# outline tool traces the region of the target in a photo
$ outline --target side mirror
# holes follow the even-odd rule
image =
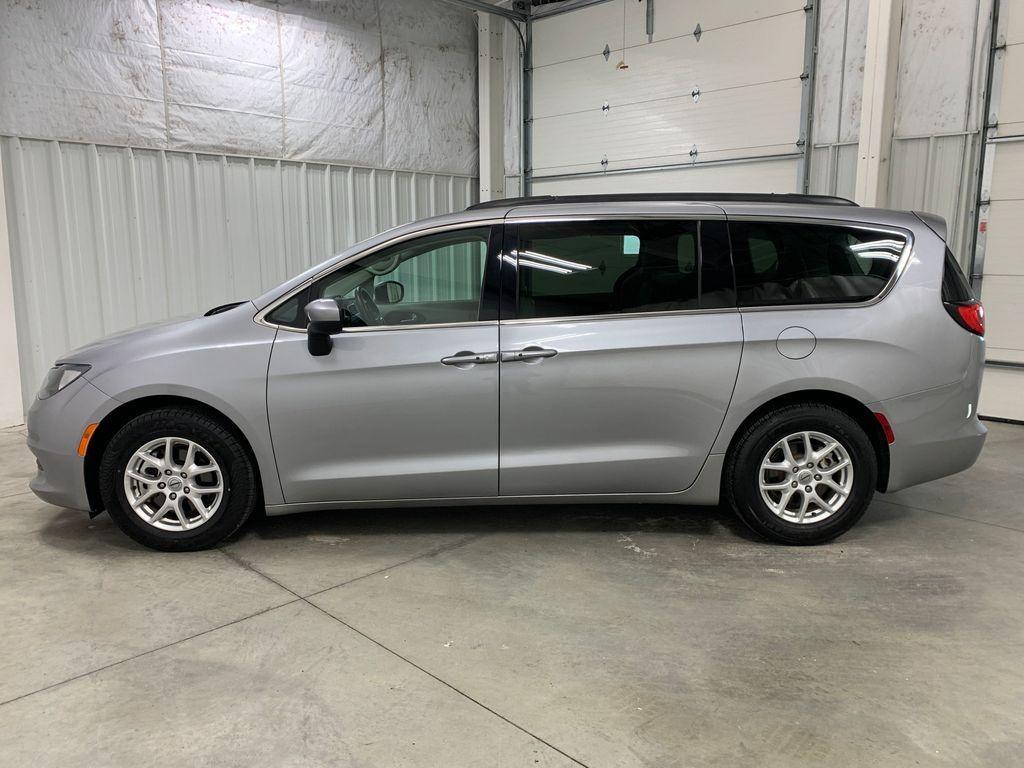
[[[390,305],[400,303],[404,297],[404,285],[394,280],[390,280],[381,283],[374,287],[374,300],[377,305]]]
[[[340,332],[343,328],[341,308],[334,299],[318,299],[306,304],[305,311],[308,319],[307,332],[307,347],[310,354],[314,356],[323,356],[329,354],[333,345],[331,336]]]

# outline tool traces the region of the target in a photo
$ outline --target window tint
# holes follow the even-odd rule
[[[453,230],[453,231],[407,241],[350,263],[329,274],[287,301],[267,316],[268,322],[303,329],[307,324],[304,308],[310,301],[321,298],[333,298],[342,306],[347,326],[414,325],[477,321],[479,312],[489,227]]]
[[[942,301],[949,303],[964,303],[974,300],[973,292],[967,279],[948,246],[945,250],[945,259],[942,286]]]
[[[741,306],[804,304],[865,301],[878,296],[894,273],[905,243],[903,238],[892,234],[838,226],[796,223],[739,221],[729,223],[739,302]]]
[[[518,255],[518,318],[540,318],[695,309],[699,307],[699,272],[698,223],[693,221],[594,221],[520,225]]]

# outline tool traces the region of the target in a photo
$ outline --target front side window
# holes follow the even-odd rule
[[[895,234],[826,224],[760,221],[737,221],[729,224],[739,306],[758,306],[861,302],[873,299],[881,293],[895,272],[906,242],[903,237]]]
[[[518,318],[546,318],[700,309],[700,273],[699,222],[685,220],[659,221],[590,221],[520,224],[517,254],[518,276]]]
[[[304,308],[311,300],[333,297],[342,308],[346,327],[397,326],[473,322],[479,318],[482,288],[490,227],[475,227],[431,235],[407,241],[351,262],[317,281],[282,304],[266,316],[268,322],[294,328],[305,328],[307,323]]]

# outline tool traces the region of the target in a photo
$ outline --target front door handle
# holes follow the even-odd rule
[[[495,352],[487,353],[475,353],[471,351],[461,351],[453,355],[442,358],[440,362],[445,365],[454,366],[461,368],[467,368],[477,364],[490,364],[497,363],[499,355]]]
[[[522,350],[506,352],[501,352],[501,362],[515,362],[536,360],[553,357],[558,354],[557,350],[548,348],[543,348],[536,346],[528,346]]]

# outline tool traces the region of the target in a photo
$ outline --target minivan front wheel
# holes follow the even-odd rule
[[[100,489],[106,509],[120,528],[135,540],[151,548],[168,551],[188,551],[211,547],[235,533],[252,513],[258,498],[257,481],[252,462],[240,441],[225,425],[203,413],[183,408],[165,408],[141,414],[124,425],[113,437],[104,452],[99,468]]]
[[[788,405],[762,416],[744,430],[730,451],[724,481],[725,499],[744,522],[756,532],[772,540],[790,544],[814,544],[827,541],[845,532],[863,515],[873,495],[877,474],[877,459],[869,437],[855,420],[839,409],[823,404]]]

